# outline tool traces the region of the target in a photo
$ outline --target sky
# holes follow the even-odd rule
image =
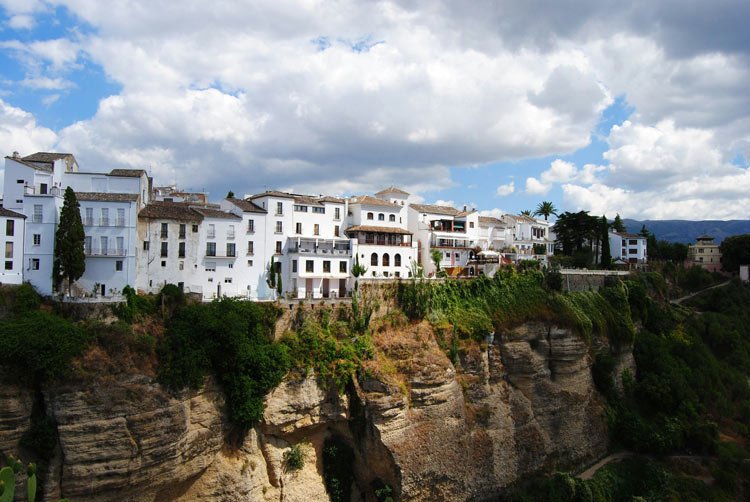
[[[411,193],[411,201],[475,207],[489,216],[535,209],[541,201],[550,201],[560,210],[639,219],[750,219],[750,3],[746,0],[663,0],[547,2],[503,0],[302,1],[42,0],[0,0],[0,153],[28,155],[37,151],[72,152],[85,172],[121,168],[147,169],[156,184],[206,192],[216,201],[232,190],[236,195],[275,189],[308,194],[351,195],[375,192],[392,184]]]

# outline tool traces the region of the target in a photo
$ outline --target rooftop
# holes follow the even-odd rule
[[[110,171],[109,175],[113,176],[130,177],[139,177],[147,173],[142,169],[114,169]]]
[[[51,165],[49,166],[42,166],[35,164],[30,161],[25,161],[24,159],[17,157],[7,156],[4,158],[12,160],[28,167],[46,172],[52,173],[53,169]]]
[[[113,193],[91,192],[76,192],[76,196],[77,200],[90,201],[98,201],[129,202],[136,201],[139,196],[135,194],[123,193]]]
[[[249,200],[244,199],[228,198],[228,201],[233,204],[244,212],[257,213],[262,213],[264,214],[268,212],[261,207]]]
[[[505,225],[505,223],[501,220],[497,218],[493,217],[485,216],[479,216],[478,219],[479,223],[482,224]]]
[[[287,193],[274,190],[270,190],[263,193],[249,196],[248,199],[253,199],[257,198],[270,196],[271,197],[285,198],[294,199],[295,197],[294,195]]]
[[[643,236],[626,232],[611,232],[614,233],[614,234],[624,238],[633,239],[647,239]]]
[[[196,221],[198,222],[203,220],[203,216],[190,208],[190,206],[184,203],[180,203],[159,201],[156,201],[149,204],[138,213],[139,218]]]
[[[369,205],[398,208],[400,209],[402,206],[398,204],[393,203],[380,199],[367,195],[359,195],[361,196],[350,197],[350,204]]]
[[[29,162],[55,163],[53,162],[63,158],[72,157],[74,156],[69,153],[38,152],[22,158],[22,160]]]
[[[447,206],[434,205],[424,204],[410,204],[410,207],[414,209],[419,212],[424,213],[439,214],[444,215],[455,216],[459,215],[459,211],[453,207]]]
[[[396,194],[408,196],[410,195],[409,193],[399,189],[391,185],[391,186],[387,188],[376,193],[374,194],[377,196],[379,195]]]
[[[22,214],[5,208],[0,206],[0,216],[8,217],[21,218],[26,218],[26,216]]]
[[[203,207],[190,206],[191,209],[197,212],[206,218],[233,219],[241,219],[240,217],[230,212],[224,211],[218,209]]]

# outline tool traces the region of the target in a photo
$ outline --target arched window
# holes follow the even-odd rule
[[[371,266],[377,266],[378,264],[378,258],[377,253],[372,253],[371,256]]]
[[[390,264],[389,254],[387,253],[385,253],[382,258],[382,266],[389,266]]]
[[[383,213],[379,213],[378,218],[379,221],[384,221],[385,219],[385,215]]]
[[[389,221],[391,222],[395,222],[395,217],[396,219],[395,215],[391,214],[389,217]]]
[[[367,219],[369,220],[373,220],[374,216],[372,212],[368,212],[367,215]]]
[[[401,265],[401,258],[400,254],[395,254],[394,259],[394,264],[396,267],[400,267]]]

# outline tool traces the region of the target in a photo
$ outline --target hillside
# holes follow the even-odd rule
[[[734,235],[750,233],[750,220],[705,220],[701,221],[681,220],[640,220],[623,219],[627,232],[638,233],[644,224],[650,232],[654,233],[657,239],[688,244],[695,243],[696,237],[707,234],[715,238],[716,243],[720,243],[726,238]]]

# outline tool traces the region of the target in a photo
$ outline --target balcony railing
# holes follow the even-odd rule
[[[120,227],[124,227],[125,225],[125,220],[123,219],[117,219],[115,223],[115,226]]]
[[[210,231],[210,229],[207,233],[207,238],[211,239],[215,238],[215,231]]]
[[[126,250],[119,248],[93,248],[85,247],[84,250],[85,255],[94,257],[97,256],[108,257],[106,256],[117,257],[121,257],[126,255]]]
[[[438,239],[436,240],[432,240],[430,244],[431,248],[439,247],[446,248],[463,248],[468,249],[476,247],[475,241],[470,241],[447,239]]]
[[[363,239],[358,239],[358,244],[377,245],[398,246],[409,247],[412,245],[396,239],[371,239],[365,238]]]

